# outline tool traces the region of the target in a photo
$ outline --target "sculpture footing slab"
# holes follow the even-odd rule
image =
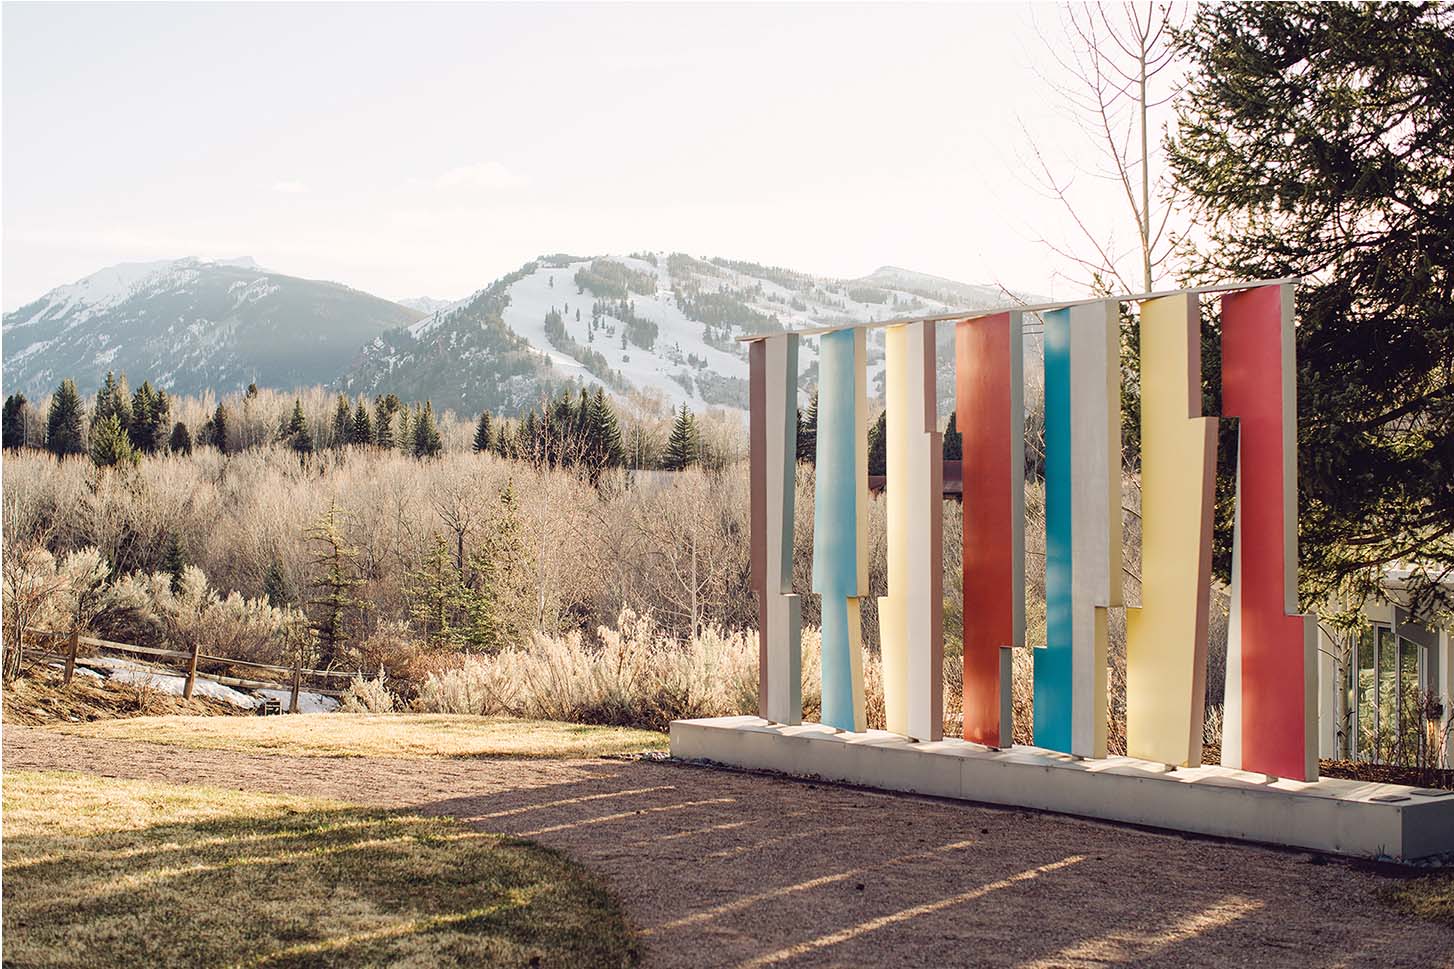
[[[1166,771],[1163,765],[1126,757],[1086,760],[1023,745],[996,751],[957,739],[913,743],[889,732],[841,733],[817,724],[771,725],[754,716],[674,721],[669,731],[672,757],[825,779],[870,787],[1023,808],[1356,857],[1407,862],[1454,853],[1454,795],[1405,786],[1326,778],[1313,782],[1268,779],[1263,775],[1213,766]]]

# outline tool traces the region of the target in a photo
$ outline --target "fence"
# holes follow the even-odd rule
[[[290,691],[289,713],[297,713],[305,677],[327,682],[352,679],[362,674],[356,672],[309,669],[296,662],[292,667],[268,664],[203,653],[199,644],[188,652],[121,643],[82,636],[75,632],[68,633],[26,627],[24,633],[40,638],[49,645],[64,644],[64,652],[32,648],[32,654],[65,662],[63,684],[71,683],[81,646],[148,657],[158,660],[178,660],[185,664],[184,698],[191,699],[197,678],[201,678],[225,686],[244,689],[273,689]],[[286,680],[274,681],[225,675],[198,670],[199,662],[285,675]],[[343,697],[345,690],[310,685],[307,691],[335,698]]]

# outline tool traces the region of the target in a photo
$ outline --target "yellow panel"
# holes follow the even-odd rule
[[[1129,756],[1175,765],[1194,766],[1200,764],[1204,706],[1216,429],[1216,419],[1201,417],[1199,305],[1195,294],[1180,294],[1141,303],[1140,337],[1141,385],[1142,607],[1127,610],[1127,744]]]

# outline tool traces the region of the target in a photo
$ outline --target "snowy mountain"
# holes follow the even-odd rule
[[[396,300],[398,304],[425,314],[429,314],[455,304],[456,300],[440,299],[424,296]]]
[[[352,393],[390,391],[466,412],[487,408],[508,413],[537,403],[541,396],[574,384],[600,384],[617,393],[640,391],[674,405],[746,407],[748,369],[740,335],[845,322],[860,322],[1000,305],[1009,297],[996,286],[976,286],[887,266],[857,279],[829,279],[753,263],[720,258],[700,259],[679,253],[642,252],[624,256],[542,256],[465,300],[437,310],[412,325],[382,335],[367,346],[342,383]],[[870,331],[870,392],[882,396],[882,332]],[[801,384],[806,391],[816,384],[817,340],[806,339],[800,349]],[[941,329],[941,369],[953,373],[952,332]],[[940,379],[941,396],[947,399],[953,380]]]
[[[21,391],[36,397],[52,390],[64,378],[73,377],[83,392],[96,387],[109,369],[128,373],[138,380],[149,379],[175,393],[239,390],[250,382],[277,387],[335,383],[364,343],[380,333],[415,321],[424,314],[336,283],[302,279],[262,269],[250,259],[214,260],[186,258],[172,261],[122,264],[104,269],[5,315],[1,332],[6,393]]]

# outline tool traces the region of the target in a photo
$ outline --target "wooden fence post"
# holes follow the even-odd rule
[[[192,647],[184,689],[183,698],[187,700],[192,699],[200,650],[200,641],[195,641]]]
[[[299,713],[299,703],[301,679],[301,658],[294,663],[293,675],[289,713]]]
[[[70,635],[63,681],[63,685],[69,685],[73,677],[79,646],[79,630],[73,630]]]

